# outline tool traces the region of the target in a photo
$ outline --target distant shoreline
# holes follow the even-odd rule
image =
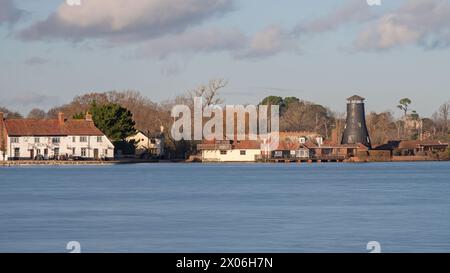
[[[114,165],[137,164],[162,163],[169,164],[193,164],[216,165],[241,164],[245,163],[250,165],[253,164],[284,165],[304,165],[325,164],[342,163],[346,164],[369,163],[377,163],[418,162],[450,162],[449,160],[408,160],[404,160],[382,161],[352,161],[330,162],[257,162],[215,162],[211,161],[205,162],[194,162],[179,160],[181,161],[174,161],[164,160],[160,161],[156,160],[144,160],[146,161],[138,160],[122,161],[118,160],[110,161],[4,161],[0,162],[0,167],[29,166],[105,166]]]

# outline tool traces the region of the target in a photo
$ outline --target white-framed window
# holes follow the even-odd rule
[[[55,148],[54,151],[54,155],[55,157],[59,157],[59,148]]]
[[[39,137],[35,137],[34,139],[34,143],[40,143],[40,138]]]
[[[72,138],[72,142],[75,143],[76,143],[76,137],[74,135]]]
[[[61,137],[52,137],[52,143],[55,144],[59,144],[61,139],[59,138]]]
[[[104,151],[104,155],[107,156],[108,156],[108,149],[105,149]]]
[[[19,139],[20,141],[19,137],[11,137],[11,143],[19,143]]]
[[[220,153],[222,155],[227,155],[227,151],[225,150],[221,150]]]
[[[72,148],[72,155],[75,156],[76,152],[76,148]]]
[[[16,158],[20,158],[20,148],[14,148],[14,157]]]
[[[246,151],[244,150],[240,150],[240,154],[241,156],[245,156],[246,155]]]
[[[87,142],[87,137],[85,136],[80,136],[80,142],[83,143]]]
[[[81,148],[81,155],[82,157],[86,157],[87,155],[87,149],[85,148]]]
[[[103,139],[102,136],[97,136],[97,141],[98,143],[102,143]]]

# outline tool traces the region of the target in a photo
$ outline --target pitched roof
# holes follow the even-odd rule
[[[434,140],[426,141],[411,140],[407,140],[405,141],[401,141],[399,144],[398,148],[403,149],[412,149],[417,148],[421,146],[448,146],[448,143],[444,143],[440,141],[432,141]]]
[[[77,135],[86,136],[90,135],[95,136],[100,136],[104,135],[94,124],[92,121],[80,120],[67,120],[61,124],[57,119],[6,119],[4,122],[7,133],[10,136],[56,136]]]
[[[413,149],[418,148],[422,146],[449,146],[449,144],[447,143],[435,140],[427,140],[423,141],[417,140],[395,140],[393,141],[389,141],[388,143],[380,145],[375,148],[377,150],[384,150],[405,149]]]
[[[244,140],[236,142],[235,142],[233,146],[234,149],[260,149],[261,147],[261,141],[255,140]]]
[[[293,150],[297,150],[301,148],[301,147],[300,143],[294,142],[284,141],[280,141],[276,150],[282,151]]]

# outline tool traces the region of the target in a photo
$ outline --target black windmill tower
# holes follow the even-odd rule
[[[341,144],[356,144],[361,143],[371,149],[371,143],[367,127],[366,125],[365,114],[364,98],[355,95],[347,99],[347,115],[345,128],[342,139]]]

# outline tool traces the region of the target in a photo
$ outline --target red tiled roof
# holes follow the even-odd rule
[[[235,149],[260,149],[261,147],[261,143],[260,141],[250,140],[242,140],[244,141],[240,141],[234,144],[233,147]]]
[[[278,145],[277,150],[281,150],[285,151],[290,150],[298,150],[300,147],[300,143],[295,142],[281,141],[280,141]]]
[[[440,141],[432,141],[434,140],[426,141],[408,140],[406,141],[401,141],[398,146],[398,148],[403,149],[412,149],[417,148],[420,146],[448,146],[448,143],[444,143]]]
[[[319,136],[319,134],[315,132],[305,131],[299,131],[293,132],[281,131],[283,132],[278,132],[279,137],[282,138],[297,137],[314,136]]]
[[[8,136],[64,136],[68,135],[85,136],[89,135],[96,136],[100,136],[104,135],[94,124],[92,121],[80,120],[67,120],[61,124],[57,119],[6,119],[4,122]]]
[[[65,122],[66,128],[68,135],[83,135],[98,136],[102,136],[105,134],[99,130],[94,124],[92,121],[80,120],[69,120]]]

